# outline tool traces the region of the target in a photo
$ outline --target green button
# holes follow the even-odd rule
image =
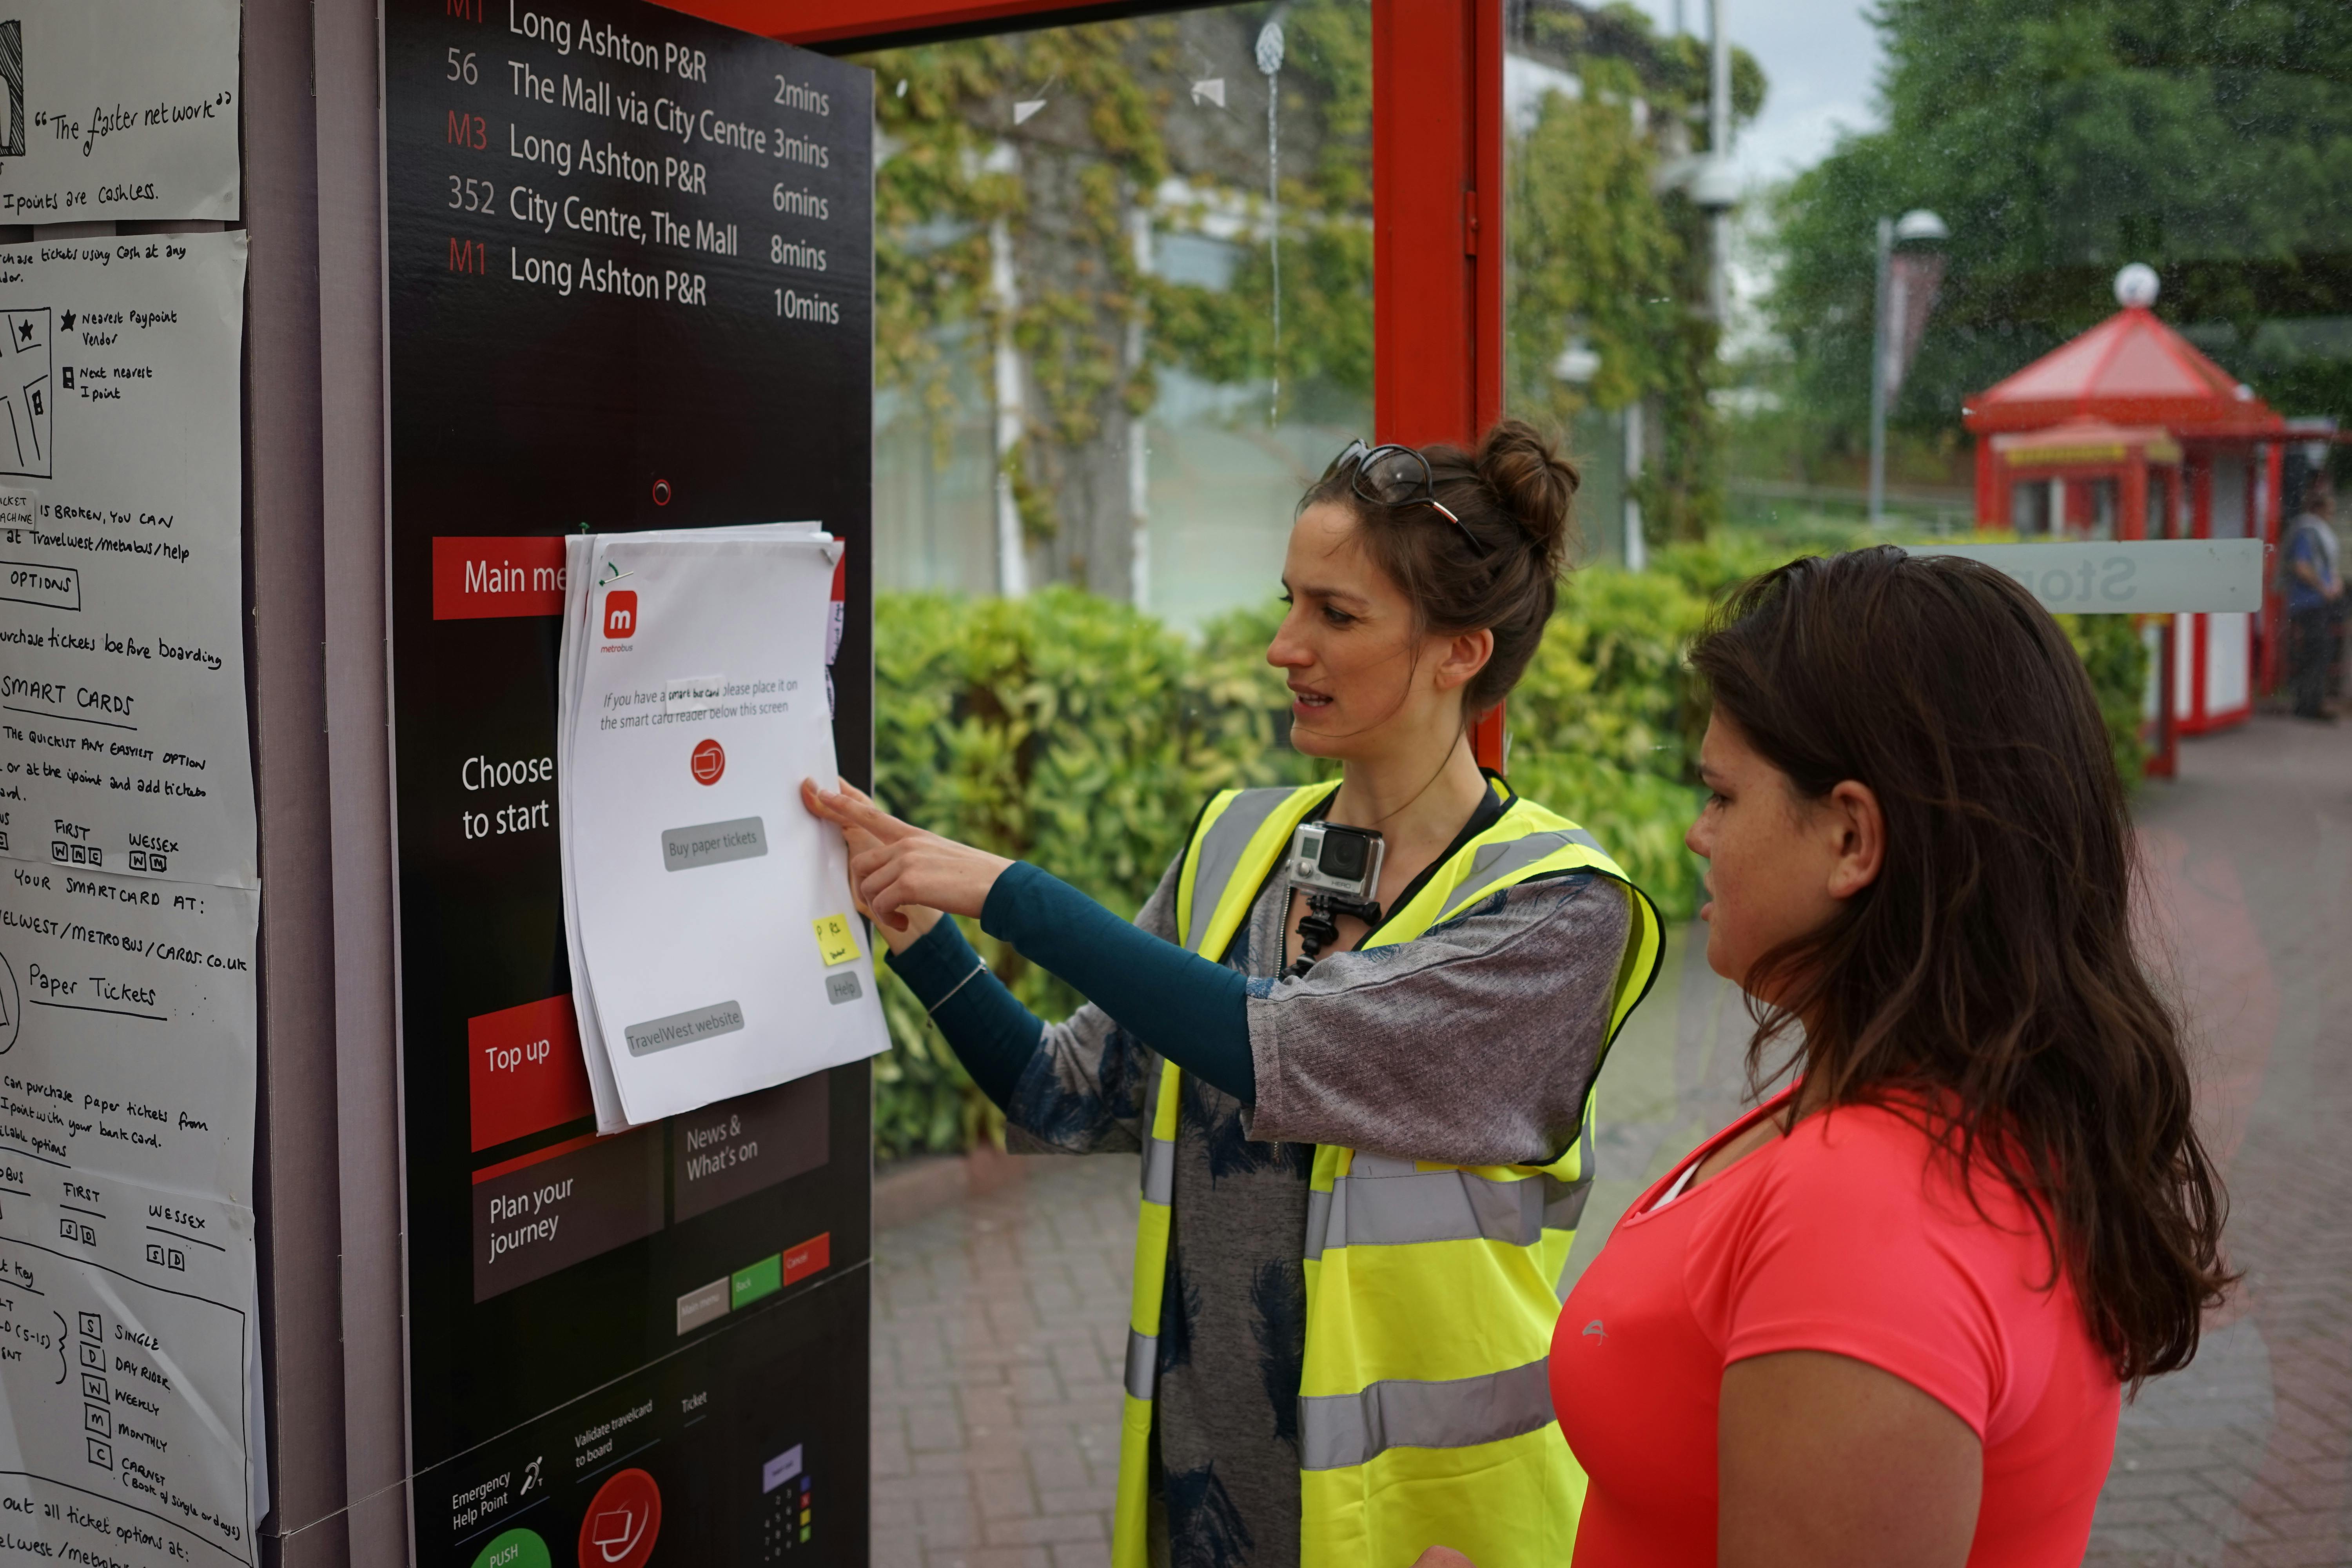
[[[541,1537],[528,1528],[514,1528],[501,1532],[490,1541],[474,1561],[472,1568],[551,1568],[550,1552]]]
[[[781,1253],[735,1272],[731,1279],[731,1309],[739,1309],[750,1302],[781,1289],[782,1279]]]

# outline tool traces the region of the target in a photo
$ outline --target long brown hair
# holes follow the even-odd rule
[[[2130,914],[2139,867],[2124,792],[2086,672],[2058,626],[2020,585],[1979,563],[1881,547],[1793,563],[1743,585],[1722,602],[1690,657],[1717,706],[1809,801],[1852,779],[1874,791],[1885,821],[1885,852],[1878,878],[1818,931],[1765,955],[1749,982],[1759,1025],[1748,1065],[1760,1081],[1766,1049],[1801,1021],[1807,1089],[1831,1107],[1872,1102],[1919,1115],[1963,1171],[1986,1165],[2030,1202],[2052,1249],[2121,1378],[2131,1384],[2187,1364],[2198,1346],[2201,1314],[2231,1283],[2219,1258],[2224,1194],[2192,1122],[2190,1077],[2176,1017],[2149,980],[2134,943]]]

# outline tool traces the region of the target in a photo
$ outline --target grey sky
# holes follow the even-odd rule
[[[1876,126],[1875,89],[1882,52],[1860,0],[1724,0],[1728,35],[1759,59],[1769,85],[1763,112],[1734,148],[1743,175],[1749,184],[1778,180],[1819,160],[1832,146],[1841,129],[1863,130]],[[1682,0],[1685,26],[1702,37],[1707,30],[1706,0]],[[1636,0],[1664,28],[1672,25],[1675,0]]]

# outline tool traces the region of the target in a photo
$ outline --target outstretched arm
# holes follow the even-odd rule
[[[1050,874],[910,826],[846,785],[830,793],[804,784],[803,798],[812,813],[841,827],[849,845],[851,881],[860,908],[875,919],[895,955],[934,959],[928,979],[940,985],[961,983],[946,973],[943,932],[930,931],[937,910],[978,917],[984,929],[1080,991],[1130,1033],[1192,1073],[1249,1105],[1256,1100],[1242,975],[1133,926]],[[947,1030],[950,1005],[961,1015],[983,1008],[1002,1034],[1013,1022],[994,997],[1020,1008],[992,975],[954,955],[951,966],[964,970],[963,990],[982,993],[968,1004],[961,991],[944,1004],[924,995]],[[894,955],[893,966],[923,995],[909,963]],[[949,1032],[961,1057],[967,1042]],[[966,1057],[977,1081],[982,1070]],[[913,931],[923,926],[919,952]]]

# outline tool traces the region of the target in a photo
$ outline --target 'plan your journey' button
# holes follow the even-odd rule
[[[751,817],[663,830],[662,837],[665,869],[672,871],[764,856],[769,852],[761,817]]]
[[[690,1042],[741,1030],[746,1026],[739,1002],[729,1001],[643,1023],[627,1026],[624,1031],[630,1055],[641,1057]]]

